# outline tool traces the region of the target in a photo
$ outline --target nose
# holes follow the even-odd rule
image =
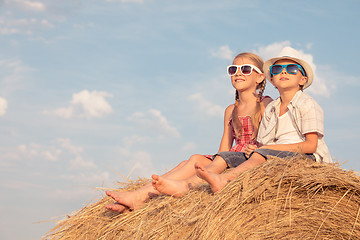
[[[287,74],[286,66],[285,68],[284,66],[281,72],[281,74]]]
[[[237,70],[235,75],[238,76],[242,75],[242,73],[240,67],[237,67]]]

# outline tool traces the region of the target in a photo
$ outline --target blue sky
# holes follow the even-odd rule
[[[0,7],[0,175],[0,239],[38,239],[53,226],[55,222],[35,223],[41,221],[58,220],[89,202],[104,197],[101,187],[114,187],[116,182],[127,178],[148,177],[153,173],[162,173],[195,153],[208,154],[215,153],[218,149],[223,128],[223,111],[234,100],[234,90],[226,74],[226,67],[237,53],[247,51],[259,54],[264,60],[283,54],[292,54],[309,61],[315,71],[314,84],[306,91],[318,101],[325,111],[325,139],[333,156],[345,169],[360,171],[360,165],[355,152],[359,144],[360,129],[358,122],[360,115],[358,60],[360,36],[359,1],[308,1],[212,1],[108,0],[52,0],[0,0]],[[274,98],[279,95],[268,82],[266,93]]]

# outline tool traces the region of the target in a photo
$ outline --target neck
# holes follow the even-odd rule
[[[279,90],[281,100],[282,104],[285,104],[286,105],[290,103],[290,102],[298,91],[300,89],[296,89],[292,90],[282,90],[284,91]]]
[[[252,102],[256,101],[258,96],[256,92],[244,91],[246,92],[238,92],[239,98],[239,103],[242,104],[252,103]]]

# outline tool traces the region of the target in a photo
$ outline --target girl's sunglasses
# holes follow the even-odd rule
[[[260,69],[253,65],[249,64],[245,64],[243,65],[229,65],[227,68],[227,72],[229,76],[234,76],[237,72],[239,68],[242,75],[250,75],[252,72],[254,68],[258,73],[262,73],[262,71]]]
[[[297,64],[291,64],[283,65],[277,64],[275,65],[270,66],[270,70],[271,76],[280,74],[283,70],[284,66],[287,72],[287,73],[295,75],[299,70],[299,68],[303,76],[306,76],[304,71],[301,65]]]

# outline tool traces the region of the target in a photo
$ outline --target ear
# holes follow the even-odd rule
[[[262,73],[259,73],[257,78],[256,83],[259,84],[265,80],[266,80],[265,77],[266,76]]]
[[[274,84],[273,77],[270,77],[269,81],[272,85],[276,86]]]
[[[299,83],[299,85],[304,86],[307,81],[307,77],[305,76],[303,76]]]

